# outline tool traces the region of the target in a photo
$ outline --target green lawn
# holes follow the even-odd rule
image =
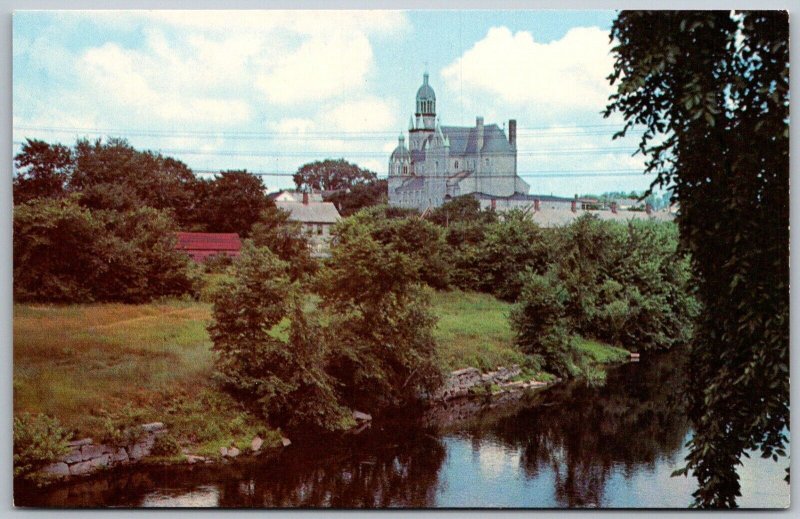
[[[521,364],[525,358],[513,345],[513,333],[508,322],[508,315],[511,305],[486,294],[453,291],[451,292],[435,292],[432,299],[435,313],[439,319],[435,331],[443,369],[451,370],[467,367],[476,367],[485,371],[502,365]]]

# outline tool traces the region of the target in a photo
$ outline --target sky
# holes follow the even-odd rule
[[[13,21],[13,137],[15,154],[27,137],[73,145],[77,138],[125,137],[136,149],[147,149],[180,159],[200,175],[233,168],[269,174],[261,177],[270,190],[292,186],[291,175],[302,163],[339,157],[386,176],[388,159],[401,133],[406,135],[417,89],[426,70],[437,97],[437,115],[442,125],[474,125],[477,116],[503,127],[510,118],[518,121],[518,172],[531,186],[531,193],[569,195],[646,189],[653,178],[643,175],[643,158],[635,156],[636,138],[612,141],[611,135],[622,126],[619,118],[603,119],[601,113],[612,90],[606,79],[613,66],[608,33],[615,14],[611,11],[16,11]]]

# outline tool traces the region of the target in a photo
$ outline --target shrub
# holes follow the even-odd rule
[[[169,432],[156,436],[150,453],[154,456],[173,456],[181,453],[181,446],[178,440],[170,431]]]
[[[68,442],[71,438],[71,434],[62,428],[57,419],[41,414],[30,414],[26,413],[18,417],[14,417],[13,426],[14,447],[13,445],[14,477],[30,478],[36,470],[56,461],[69,452]]]
[[[568,295],[565,287],[552,271],[542,276],[529,270],[523,277],[523,287],[517,305],[513,307],[510,318],[516,337],[516,342],[521,351],[529,355],[541,356],[544,368],[561,375],[570,375],[570,352],[572,348],[569,324],[565,315],[565,311]]]
[[[321,304],[329,321],[327,340],[330,344],[330,372],[340,385],[344,401],[351,406],[375,411],[387,406],[401,405],[433,391],[441,383],[442,377],[436,357],[436,346],[432,335],[435,320],[430,308],[429,296],[420,284],[419,258],[401,251],[391,239],[388,244],[374,236],[375,228],[362,218],[355,217],[337,229],[337,241],[317,281],[318,290],[322,298]]]
[[[146,207],[125,212],[90,210],[81,207],[74,198],[56,199],[42,198],[14,207],[14,295],[19,300],[32,300],[64,303],[102,301],[143,302],[156,298],[191,293],[196,291],[188,257],[175,249],[174,223],[166,213]]]
[[[208,329],[214,345],[216,376],[223,386],[266,418],[279,425],[294,425],[307,424],[323,428],[334,429],[349,426],[352,419],[347,409],[339,404],[333,381],[324,370],[326,349],[316,320],[309,321],[303,311],[297,285],[289,280],[286,263],[280,260],[268,248],[258,248],[248,241],[233,269],[233,281],[225,283],[216,294],[213,311],[214,319]],[[280,338],[275,328],[285,319],[289,322],[289,340]]]

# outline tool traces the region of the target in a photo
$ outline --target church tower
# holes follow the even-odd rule
[[[429,84],[429,76],[426,71],[423,76],[423,84],[419,87],[416,97],[416,107],[415,116],[409,129],[409,134],[410,146],[412,150],[421,150],[423,143],[428,137],[434,133],[436,122],[436,101],[435,92]]]

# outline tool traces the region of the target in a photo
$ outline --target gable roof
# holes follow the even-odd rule
[[[207,233],[185,232],[177,232],[177,240],[176,249],[190,251],[222,251],[237,252],[241,250],[241,241],[238,234],[234,233]]]
[[[444,135],[448,138],[450,145],[450,155],[462,155],[477,154],[479,150],[477,146],[477,127],[470,127],[442,126],[441,129]],[[513,149],[508,141],[504,132],[497,124],[484,125],[484,143],[480,153],[494,152],[492,153],[507,152],[513,152]]]
[[[307,204],[300,202],[292,202],[276,201],[276,207],[290,212],[290,220],[305,223],[335,223],[341,218],[334,204],[330,202],[311,202]]]

